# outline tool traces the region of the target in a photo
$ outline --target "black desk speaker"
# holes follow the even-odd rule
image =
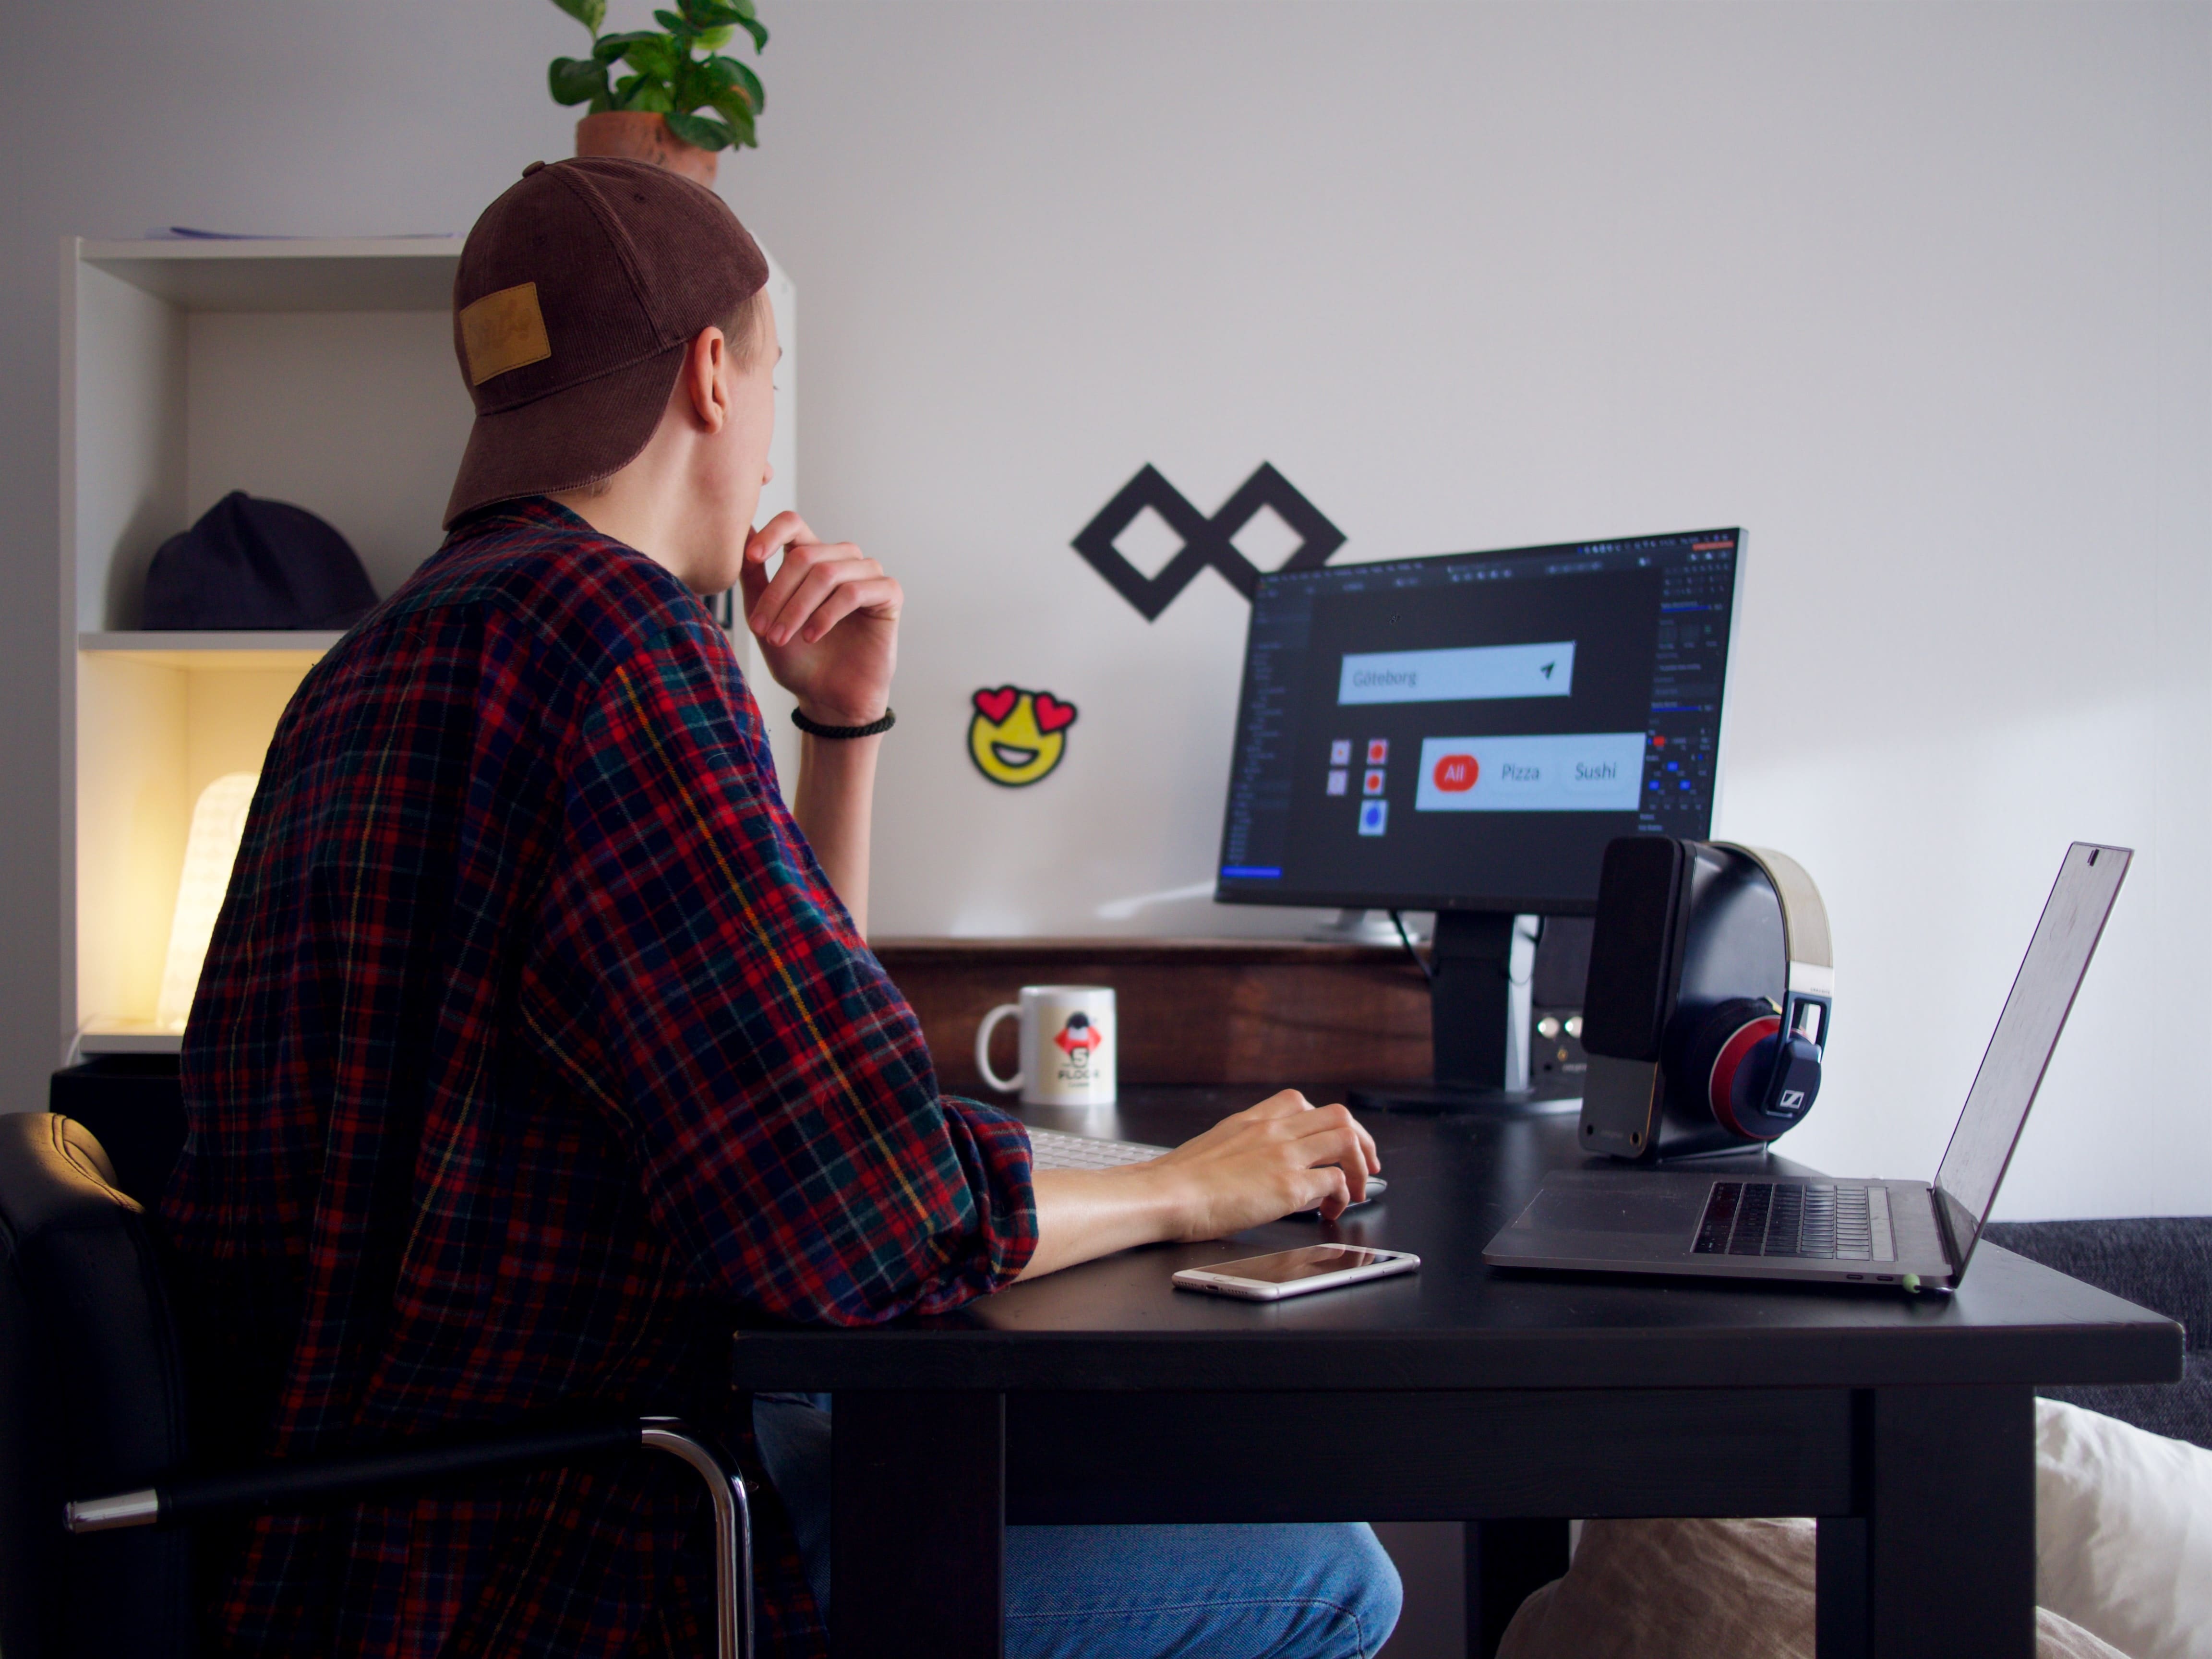
[[[1740,1151],[1771,1141],[1800,1122],[1816,1101],[1832,1001],[1832,948],[1825,908],[1809,875],[1781,853],[1732,844],[1638,836],[1610,843],[1602,866],[1583,1006],[1583,1043],[1589,1058],[1580,1133],[1586,1150],[1636,1161]]]

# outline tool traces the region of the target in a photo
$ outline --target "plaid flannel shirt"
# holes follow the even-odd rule
[[[161,1206],[187,1316],[188,1360],[216,1455],[295,1457],[574,1407],[676,1411],[714,1423],[750,1458],[749,1422],[726,1383],[732,1328],[749,1317],[851,1325],[948,1309],[1006,1284],[1036,1243],[1027,1136],[1010,1117],[939,1094],[917,1021],[862,942],[778,795],[757,708],[705,607],[663,568],[537,499],[482,512],[309,673],[276,730],[194,1005],[182,1062],[190,1139]],[[689,1654],[707,1651],[712,1578],[696,1480],[663,1458],[494,1479],[457,1492],[254,1520],[218,1545],[210,1621],[229,1652],[372,1656]],[[823,1628],[772,1504],[758,1547],[764,1655],[818,1652]]]

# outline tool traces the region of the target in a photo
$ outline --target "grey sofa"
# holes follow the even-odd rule
[[[1983,1237],[2008,1249],[2178,1321],[2185,1330],[2185,1378],[2179,1384],[2044,1389],[2041,1393],[2134,1425],[2148,1431],[2212,1449],[2212,1218],[2149,1218],[2078,1221],[1991,1224]]]

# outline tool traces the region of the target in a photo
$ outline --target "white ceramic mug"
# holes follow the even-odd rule
[[[1024,1104],[1082,1106],[1113,1103],[1116,1097],[1116,1022],[1114,991],[1109,988],[1081,986],[1028,986],[1019,991],[1018,1002],[998,1006],[984,1017],[977,1033],[975,1055],[979,1073],[994,1088],[1008,1093],[1018,1090]],[[998,1024],[1007,1016],[1018,1016],[1018,1069],[1012,1079],[1002,1079],[993,1071],[988,1051],[990,1038]]]

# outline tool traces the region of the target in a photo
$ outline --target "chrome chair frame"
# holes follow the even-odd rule
[[[66,1504],[63,1525],[75,1535],[144,1527],[182,1526],[221,1516],[275,1508],[307,1507],[465,1474],[558,1463],[640,1447],[672,1455],[689,1466],[706,1483],[713,1510],[716,1577],[716,1659],[750,1659],[754,1650],[751,1517],[744,1476],[729,1456],[673,1417],[647,1417],[576,1428],[514,1433],[460,1443],[404,1447],[357,1456],[273,1466],[239,1474],[203,1477]]]

